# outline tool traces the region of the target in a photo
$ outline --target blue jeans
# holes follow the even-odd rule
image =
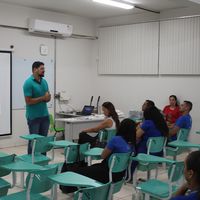
[[[49,128],[50,123],[49,116],[45,116],[45,117],[36,118],[32,120],[28,119],[27,121],[29,129],[29,133],[32,134],[37,134],[45,136],[47,136]],[[31,154],[32,152],[31,140],[30,142],[29,140],[28,147],[28,154]]]

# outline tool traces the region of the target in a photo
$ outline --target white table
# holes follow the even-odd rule
[[[105,119],[105,116],[103,115],[95,115],[93,116],[84,116],[72,118],[56,118],[55,120],[59,122],[64,122],[65,126],[65,140],[77,140],[79,136],[79,133],[83,130],[87,128],[90,128],[95,126]]]

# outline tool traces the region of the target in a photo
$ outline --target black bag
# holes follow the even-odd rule
[[[86,167],[87,165],[87,163],[83,160],[84,161],[80,161],[80,154],[78,153],[77,161],[73,163],[67,164],[65,163],[67,162],[64,162],[61,170],[61,173],[69,171],[76,172],[79,168]],[[77,187],[67,186],[60,185],[59,187],[62,192],[66,194],[69,193],[75,192],[77,189]],[[79,150],[78,151],[79,153]]]

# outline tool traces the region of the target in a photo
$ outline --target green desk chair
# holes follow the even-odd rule
[[[87,158],[87,161],[89,166],[90,166],[93,159],[95,160],[99,160],[102,159],[101,156],[101,154],[103,150],[104,149],[99,147],[95,147],[90,149],[84,154]],[[116,129],[112,129],[108,130],[103,130],[99,131],[99,136],[98,134],[99,140],[99,142],[103,144],[106,144],[110,139],[116,135]]]
[[[14,162],[15,157],[14,153],[13,155],[5,155],[1,157],[0,158],[0,177],[6,176],[7,175],[11,173],[11,172],[12,171],[8,170],[1,168],[1,165],[4,165]],[[7,195],[8,189],[12,187],[10,183],[5,180],[1,178],[0,179],[0,197],[3,196]],[[15,180],[16,178],[14,174],[13,175],[13,185],[14,185],[16,181]]]
[[[158,153],[162,151],[164,148],[165,150],[166,141],[165,137],[161,137],[163,136],[159,137],[150,137],[147,142],[147,155],[149,155],[153,153]],[[147,179],[149,179],[151,175],[151,171],[152,169],[156,169],[156,177],[158,173],[157,167],[158,163],[139,162],[138,167],[137,165],[137,170],[144,171],[148,172],[147,173]]]
[[[115,173],[122,172],[126,170],[127,170],[130,161],[130,157],[131,153],[115,153],[111,155],[108,162],[109,170],[109,182],[111,182],[111,186],[110,193],[111,191],[111,196],[116,193],[119,192],[125,180],[125,175],[122,180],[117,182],[113,183],[112,177],[112,173]]]
[[[96,148],[92,148],[84,152],[84,156],[87,158],[88,166],[91,166],[93,158],[94,160],[98,160],[102,159],[101,156],[102,153],[104,149],[103,148],[95,147]]]
[[[144,194],[144,199],[153,199],[151,198],[158,199],[162,199],[166,200],[171,199],[173,193],[178,189],[177,182],[182,178],[183,174],[184,165],[183,162],[176,162],[172,164],[171,164],[169,168],[168,169],[168,181],[166,182],[161,181],[157,179],[150,179],[145,182],[138,184],[136,188],[143,196]]]
[[[17,156],[16,155],[16,159],[18,159],[22,160],[26,162],[42,165],[46,165],[54,158],[50,158],[42,154],[43,153],[45,153],[51,150],[53,146],[48,143],[51,142],[55,140],[55,137],[53,136],[41,137],[34,137],[34,139],[29,139],[32,138],[32,135],[26,135],[26,137],[27,140],[31,140],[32,142],[32,154],[28,154]],[[21,136],[24,138],[25,136]]]
[[[99,131],[99,135],[98,138],[99,136],[99,141],[102,142],[108,142],[112,137],[116,135],[116,129],[112,129],[108,130],[103,130]]]
[[[57,127],[55,124],[55,122],[52,114],[49,115],[50,122],[50,126],[49,130],[50,132],[54,132],[55,134],[56,136],[56,134],[61,132],[61,134],[62,132],[64,136],[64,131],[66,130],[62,127]]]
[[[76,192],[75,192],[74,196],[74,200],[110,200],[109,192],[110,190],[111,183],[107,183],[107,184],[97,187],[93,187],[81,189]]]
[[[53,184],[52,183],[49,179],[48,176],[53,175],[57,173],[57,166],[53,165],[54,166],[48,166],[41,170],[34,171],[29,174],[26,179],[26,186],[24,190],[20,192],[14,193],[0,198],[0,200],[42,200],[50,200],[50,198],[47,198],[47,197],[40,194],[41,193],[49,191],[51,189],[52,189]]]
[[[165,155],[168,156],[172,156],[175,161],[177,157],[177,155],[179,155],[185,151],[185,148],[178,147],[174,148],[175,147],[169,146],[167,145],[165,149]],[[190,129],[180,129],[177,136],[177,141],[176,139],[177,143],[179,141],[186,141],[188,140],[189,132],[190,134]]]
[[[67,164],[73,163],[79,161],[84,161],[85,159],[84,152],[88,150],[89,148],[89,143],[79,144],[74,143],[72,146],[71,144],[65,148],[64,153],[66,165]]]

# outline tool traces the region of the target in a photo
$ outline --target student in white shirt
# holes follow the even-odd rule
[[[96,143],[98,138],[98,134],[95,134],[96,132],[97,133],[101,130],[106,129],[104,130],[114,129],[118,130],[120,122],[119,123],[119,118],[114,106],[111,102],[104,102],[102,105],[102,109],[103,113],[105,116],[105,120],[95,127],[89,128],[82,131],[79,135],[79,144],[81,144],[89,142],[92,145],[90,146],[95,146]],[[90,135],[86,133],[95,133],[94,134],[94,136],[90,136]]]

